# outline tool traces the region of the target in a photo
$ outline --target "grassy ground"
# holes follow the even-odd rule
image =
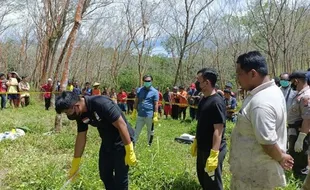
[[[14,141],[7,140],[0,142],[0,189],[41,189],[60,189],[66,181],[66,176],[67,172],[70,167],[73,151],[76,129],[75,122],[71,122],[64,118],[62,131],[58,134],[42,135],[53,128],[55,112],[52,108],[49,112],[44,110],[43,102],[37,103],[33,103],[27,108],[14,110],[9,108],[0,112],[2,116],[0,122],[0,132],[8,131],[15,127],[19,127],[26,126],[32,130],[24,136]],[[142,131],[139,141],[136,147],[136,154],[140,164],[130,169],[130,189],[162,189],[189,190],[200,189],[197,179],[195,169],[195,159],[191,157],[189,153],[190,145],[182,144],[175,142],[174,139],[183,133],[190,133],[195,127],[195,123],[166,120],[160,120],[161,126],[156,126],[155,137],[154,142],[152,147],[147,147],[146,138],[146,129]],[[98,169],[98,152],[100,144],[100,139],[95,128],[90,128],[86,148],[82,160],[80,177],[74,184],[70,184],[66,189],[83,189],[90,190],[103,189],[103,185],[99,178]],[[227,160],[228,154],[224,164],[223,176],[225,189],[229,189],[230,175]],[[289,173],[288,176],[288,185],[284,190],[296,190],[299,183],[295,182]],[[234,124],[228,123],[227,128],[226,135],[228,139]],[[133,125],[135,121],[130,121]]]

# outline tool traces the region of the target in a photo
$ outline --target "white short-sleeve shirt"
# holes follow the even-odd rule
[[[251,91],[244,101],[241,110],[239,111],[237,123],[232,133],[231,140],[230,156],[229,160],[231,173],[237,179],[249,184],[253,187],[273,188],[287,185],[286,183],[284,171],[278,162],[265,153],[261,145],[268,145],[277,144],[284,153],[286,150],[287,137],[286,124],[287,115],[286,110],[286,103],[283,94],[273,81],[269,81],[257,87]]]

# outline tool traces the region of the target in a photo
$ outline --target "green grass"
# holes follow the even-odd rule
[[[15,127],[26,126],[32,130],[24,136],[14,141],[7,140],[0,142],[0,189],[23,189],[27,190],[32,189],[39,190],[56,189],[60,189],[66,181],[67,172],[70,166],[73,153],[76,130],[75,122],[70,122],[64,116],[63,123],[63,128],[61,133],[44,136],[43,133],[50,131],[54,126],[55,110],[45,111],[43,102],[32,103],[28,108],[14,110],[9,108],[0,112],[2,116],[0,127],[0,132],[8,131]],[[175,142],[174,138],[179,136],[183,133],[193,133],[195,128],[195,123],[184,122],[162,119],[160,122],[161,126],[156,126],[154,141],[152,147],[147,147],[146,136],[146,129],[144,128],[140,136],[139,141],[136,146],[136,154],[139,161],[138,166],[130,168],[130,189],[160,189],[191,190],[200,189],[196,175],[195,164],[195,159],[191,157],[189,153],[190,145],[182,144]],[[88,139],[85,151],[82,160],[80,176],[78,180],[68,186],[67,189],[83,189],[90,190],[103,189],[103,185],[99,178],[98,167],[98,154],[100,143],[100,139],[96,129],[91,127],[88,133]],[[230,177],[228,161],[228,153],[225,160],[224,166],[223,177],[225,189],[229,189]],[[288,172],[288,185],[284,190],[296,190],[300,184],[293,179]],[[228,123],[226,133],[228,140],[233,127],[233,123]],[[133,125],[135,121],[129,120]]]

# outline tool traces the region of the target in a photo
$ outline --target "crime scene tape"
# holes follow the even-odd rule
[[[10,95],[11,94],[16,94],[21,95],[28,94],[26,95],[30,94],[28,95],[35,94],[59,94],[63,92],[55,91],[50,92],[38,91],[30,91],[28,92],[13,92],[15,93],[9,92],[0,92],[0,96],[2,94],[6,94],[6,96]],[[176,105],[182,107],[189,107],[197,109],[198,107],[199,106],[187,104],[181,103],[175,103],[171,102],[170,104],[170,102],[166,103],[165,101],[159,101],[159,104],[162,104],[163,106],[168,105],[173,106],[171,105]],[[135,101],[135,98],[128,98],[124,100],[119,100],[115,98],[110,98],[113,100],[120,101],[122,104],[122,101]]]

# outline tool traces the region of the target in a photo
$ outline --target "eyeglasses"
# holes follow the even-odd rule
[[[144,82],[151,82],[151,80],[144,80]]]

